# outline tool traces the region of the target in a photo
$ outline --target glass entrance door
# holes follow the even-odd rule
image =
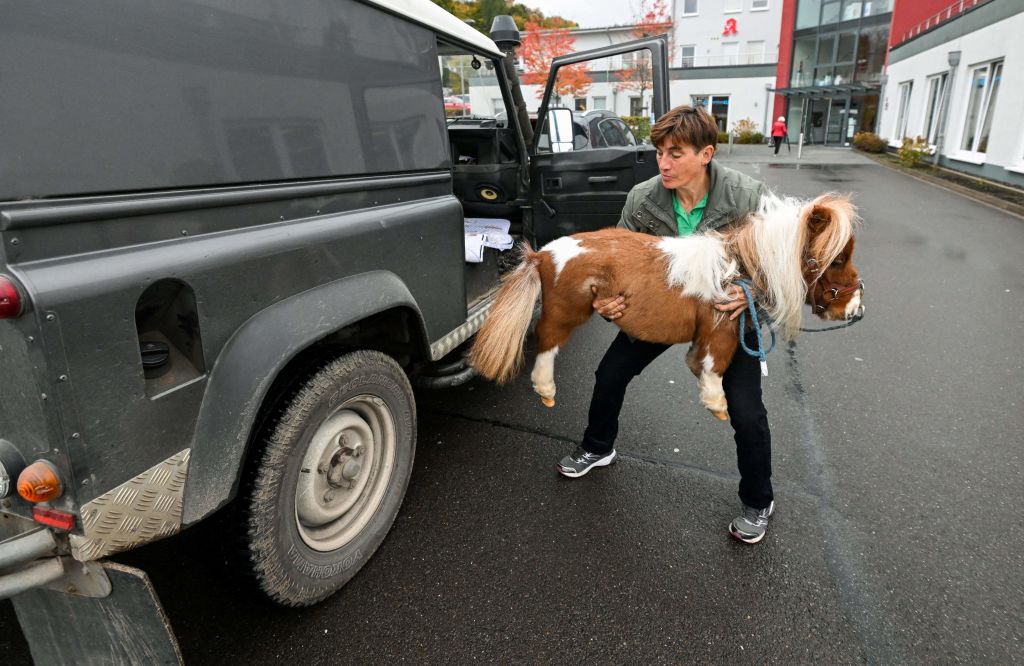
[[[843,98],[830,98],[828,101],[828,110],[827,115],[825,145],[843,145],[846,127],[847,107],[847,100]]]

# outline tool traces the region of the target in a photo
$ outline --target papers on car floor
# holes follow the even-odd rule
[[[514,244],[512,236],[508,233],[510,226],[510,220],[492,218],[465,218],[464,223],[465,251],[465,261],[471,263],[479,263],[483,262],[484,248],[489,247],[502,251],[511,249]]]

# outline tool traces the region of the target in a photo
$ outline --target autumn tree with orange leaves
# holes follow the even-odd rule
[[[522,83],[541,86],[537,92],[537,97],[542,98],[552,61],[556,57],[574,52],[575,39],[567,26],[545,29],[535,22],[527,21],[525,25],[526,30],[518,51],[523,60],[525,72],[521,78]],[[593,82],[585,62],[562,67],[558,71],[554,89],[554,93],[560,96],[580,97],[586,94]]]
[[[639,92],[642,101],[645,92],[653,87],[653,70],[650,51],[645,50],[632,52],[632,61],[626,60],[624,68],[616,73],[617,81],[616,90]],[[667,8],[665,0],[641,0],[638,15],[631,35],[633,39],[643,39],[672,32],[672,20]],[[670,44],[669,51],[673,49]]]

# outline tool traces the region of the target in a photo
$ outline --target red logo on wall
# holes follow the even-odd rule
[[[734,35],[738,34],[737,26],[737,22],[735,18],[728,18],[725,24],[725,28],[722,34],[723,36]]]

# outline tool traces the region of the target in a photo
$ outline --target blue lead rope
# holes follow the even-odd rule
[[[764,350],[763,338],[753,295],[753,287],[748,280],[741,279],[734,281],[743,289],[747,302],[747,308],[750,313],[752,323],[757,339],[757,351],[753,350],[746,345],[744,338],[746,312],[741,310],[739,325],[739,341],[742,348],[748,355],[759,359],[762,375],[767,376],[766,354],[770,352],[775,348],[776,338],[774,330],[768,327],[771,337],[771,343],[768,349]]]

